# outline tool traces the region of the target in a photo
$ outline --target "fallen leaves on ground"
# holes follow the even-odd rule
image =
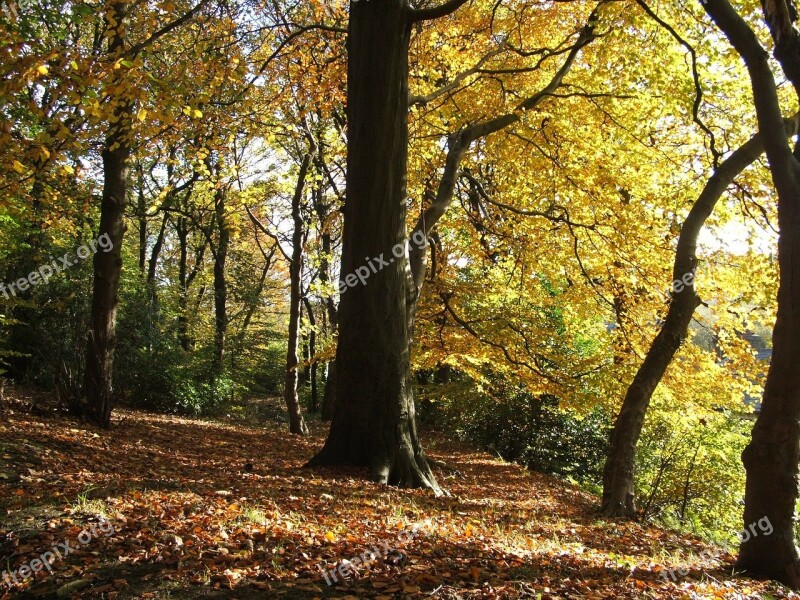
[[[778,585],[732,576],[733,557],[716,548],[717,560],[698,557],[708,545],[655,528],[597,518],[595,497],[551,477],[526,471],[429,432],[425,439],[430,456],[456,469],[437,472],[451,496],[437,498],[423,490],[396,489],[371,483],[360,469],[302,469],[324,438],[325,424],[315,423],[309,438],[292,437],[279,422],[247,426],[119,410],[112,431],[100,431],[63,417],[32,416],[15,410],[0,421],[0,560],[14,571],[65,540],[79,546],[69,555],[10,588],[0,579],[0,600],[17,597],[142,598],[445,598],[613,599],[618,598],[798,598]],[[107,517],[114,533],[96,535],[85,546],[74,542],[82,530]],[[684,567],[688,575],[671,578],[668,571]]]

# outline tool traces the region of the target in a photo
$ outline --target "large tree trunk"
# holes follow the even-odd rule
[[[124,216],[126,197],[127,162],[130,152],[131,104],[125,99],[119,97],[102,153],[104,180],[102,195],[99,237],[106,235],[111,240],[112,248],[108,252],[99,251],[94,254],[93,263],[94,277],[89,329],[87,340],[86,373],[85,380],[88,416],[94,423],[102,427],[109,427],[113,405],[113,364],[116,339],[116,317],[119,284],[122,265],[121,249],[125,229]],[[124,25],[127,9],[126,2],[115,2],[109,6],[108,21],[115,23],[109,36],[108,53],[113,56],[122,50],[125,40]]]
[[[369,467],[375,481],[409,487],[424,487],[440,491],[417,436],[410,370],[409,333],[414,287],[408,263],[406,220],[406,179],[408,132],[408,52],[411,22],[409,11],[403,0],[351,3],[348,42],[348,164],[341,274],[345,282],[372,260],[382,256],[389,264],[369,274],[367,281],[350,286],[342,295],[339,310],[339,336],[336,360],[336,408],[329,436],[323,449],[311,460],[310,465],[355,465]],[[391,249],[400,248],[393,257]]]
[[[301,289],[303,264],[305,248],[305,225],[301,212],[301,206],[305,182],[311,159],[309,154],[304,157],[300,170],[297,184],[292,201],[293,234],[292,239],[292,256],[290,266],[290,307],[286,364],[284,387],[284,398],[287,408],[291,433],[299,435],[306,435],[308,430],[301,411],[298,395],[299,364],[298,355],[302,293]]]
[[[751,440],[742,455],[747,475],[745,496],[744,529],[749,534],[741,545],[736,569],[777,580],[795,589],[800,589],[800,560],[795,535],[795,513],[798,497],[798,465],[800,461],[800,329],[800,246],[800,193],[789,206],[782,206],[779,217],[780,233],[778,245],[780,274],[777,318],[773,334],[773,355],[766,383],[761,412],[754,427]],[[762,524],[765,517],[774,530],[770,535],[766,535]]]
[[[798,498],[798,465],[800,461],[800,297],[800,192],[800,145],[792,152],[783,134],[779,99],[768,55],[749,26],[726,0],[706,0],[704,8],[744,60],[750,75],[757,117],[778,199],[779,238],[778,243],[779,283],[777,319],[773,333],[773,355],[765,386],[761,412],[753,430],[752,438],[742,456],[746,472],[744,526],[737,568],[754,575],[778,580],[795,589],[800,589],[800,555],[795,540],[795,511]],[[784,0],[763,3],[764,15],[775,43],[775,56],[800,98],[800,35],[794,26],[792,14]]]
[[[719,199],[736,177],[764,152],[763,136],[755,135],[728,157],[710,177],[681,227],[673,269],[673,285],[668,313],[662,326],[628,389],[613,429],[611,443],[604,470],[602,505],[603,514],[610,517],[632,517],[636,514],[635,495],[635,452],[651,397],[684,339],[695,310],[701,303],[694,286],[697,261],[696,255],[697,239],[704,224]],[[793,135],[797,128],[797,117],[785,121],[786,135]]]

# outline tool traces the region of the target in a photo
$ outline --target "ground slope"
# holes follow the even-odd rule
[[[392,489],[365,481],[366,473],[358,470],[305,470],[300,468],[324,440],[324,425],[316,423],[309,439],[291,437],[277,421],[247,427],[233,422],[210,422],[119,410],[112,430],[106,433],[57,415],[35,416],[27,412],[30,400],[19,396],[0,421],[0,569],[14,573],[19,584],[5,585],[0,572],[0,600],[8,598],[395,598],[795,598],[779,586],[730,576],[733,557],[711,547],[718,560],[698,558],[707,545],[654,528],[599,519],[595,511],[596,498],[551,477],[529,472],[430,433],[425,437],[430,456],[450,466],[436,471],[451,496],[436,498],[424,491]],[[69,556],[55,556],[49,570],[33,559],[67,543]],[[664,571],[682,566],[689,574],[664,582]],[[25,581],[18,571],[24,565],[41,570]]]

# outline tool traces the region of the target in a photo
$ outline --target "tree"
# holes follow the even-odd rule
[[[127,201],[127,163],[132,151],[133,111],[137,92],[125,76],[128,71],[137,68],[136,59],[141,52],[174,30],[191,21],[209,0],[203,0],[177,18],[167,23],[140,42],[130,44],[126,32],[129,3],[117,0],[108,6],[104,24],[109,68],[112,74],[106,82],[110,111],[102,155],[104,176],[98,237],[108,235],[113,247],[109,252],[96,252],[93,259],[94,275],[90,321],[87,339],[85,386],[87,416],[100,427],[109,427],[114,402],[113,381],[113,364],[116,341],[116,316],[120,276],[122,267],[122,244],[125,231],[124,214]]]
[[[413,317],[414,289],[409,263],[406,217],[406,190],[408,138],[408,56],[411,28],[416,23],[445,16],[464,4],[466,0],[453,0],[429,9],[412,9],[405,0],[352,3],[348,31],[348,92],[347,99],[348,150],[341,275],[347,282],[365,262],[384,257],[388,264],[370,275],[368,280],[343,292],[339,309],[339,336],[336,360],[336,409],[329,435],[322,450],[309,462],[310,466],[349,464],[369,467],[375,481],[409,487],[424,487],[441,492],[418,439],[410,373],[410,331]]]
[[[306,435],[308,430],[302,415],[298,395],[298,343],[300,332],[300,324],[302,300],[302,278],[305,255],[306,227],[301,210],[306,180],[314,151],[313,146],[302,160],[291,204],[291,213],[293,225],[292,238],[292,251],[290,263],[290,296],[288,336],[284,385],[284,399],[288,412],[291,434]]]
[[[696,309],[702,302],[695,288],[698,235],[718,201],[739,174],[759,158],[764,150],[763,135],[756,134],[721,163],[711,176],[681,226],[672,273],[673,281],[668,311],[660,330],[653,342],[626,393],[612,433],[611,444],[604,471],[603,484],[602,511],[608,517],[630,517],[635,515],[635,451],[652,395],[687,335],[688,328]],[[797,116],[785,121],[786,135],[793,136],[797,131]]]
[[[792,151],[785,136],[779,97],[768,54],[749,25],[727,0],[706,0],[702,6],[744,61],[751,80],[753,100],[774,186],[777,192],[779,232],[778,244],[779,284],[777,317],[773,334],[773,355],[765,386],[761,412],[753,429],[752,438],[742,456],[747,475],[744,516],[745,528],[767,517],[775,530],[771,535],[751,536],[742,540],[736,567],[752,574],[778,580],[795,589],[800,589],[800,557],[794,535],[795,514],[798,497],[798,468],[800,461],[800,346],[800,288],[796,283],[800,278],[800,143]],[[762,4],[763,14],[774,42],[774,55],[800,98],[800,34],[793,24],[798,16],[793,5],[783,0],[771,0]]]
[[[97,252],[94,256],[94,278],[86,360],[85,386],[88,411],[91,420],[102,427],[109,427],[114,402],[112,385],[114,350],[116,342],[116,315],[122,259],[122,242],[125,229],[124,218],[127,190],[127,162],[131,152],[131,132],[132,104],[130,98],[112,94],[113,113],[102,153],[104,179],[101,203],[101,216],[98,237],[105,235],[111,240],[112,248],[109,252]],[[126,43],[125,26],[128,3],[118,1],[110,4],[106,18],[108,53],[112,58],[121,60],[121,55]],[[121,81],[114,81],[112,85],[121,86]]]

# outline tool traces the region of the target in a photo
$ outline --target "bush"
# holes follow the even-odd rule
[[[608,447],[610,418],[598,408],[582,416],[573,411],[560,408],[558,399],[550,395],[537,396],[517,387],[500,387],[495,395],[475,391],[468,382],[434,386],[429,386],[421,395],[425,418],[437,420],[446,425],[460,437],[499,454],[503,459],[521,464],[530,469],[574,480],[581,483],[596,485],[601,481],[603,463]]]
[[[199,416],[211,414],[234,400],[237,392],[237,385],[230,379],[220,375],[209,382],[198,382],[190,380],[177,381],[170,407],[163,407],[168,412],[173,411],[177,413],[192,416]]]
[[[752,422],[735,413],[720,411],[694,413],[685,406],[678,410],[671,406],[664,406],[657,398],[649,411],[637,450],[636,477],[638,504],[644,518],[656,519],[668,526],[707,537],[731,541],[733,534],[741,529],[742,507],[744,496],[744,475],[740,455],[749,438]]]

